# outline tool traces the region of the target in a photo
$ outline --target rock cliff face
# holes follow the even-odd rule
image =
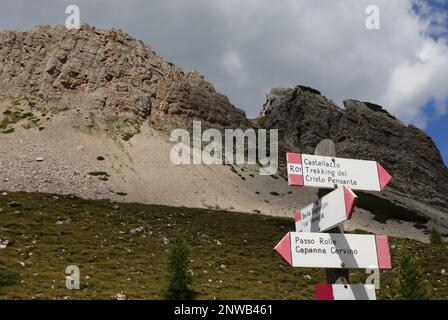
[[[38,109],[52,108],[64,110],[83,110],[88,112],[80,112],[78,118],[101,111],[124,114],[132,122],[146,122],[156,128],[190,127],[193,120],[201,120],[204,127],[209,126],[220,128],[249,127],[250,123],[243,112],[237,109],[196,71],[185,73],[179,68],[161,57],[143,43],[118,30],[98,30],[84,24],[80,30],[68,30],[63,27],[38,26],[26,32],[6,31],[0,33],[0,96],[19,97],[33,108]],[[278,128],[288,150],[297,149],[306,153],[312,153],[315,147],[322,139],[329,138],[335,140],[338,156],[378,160],[392,173],[394,180],[391,189],[434,206],[448,208],[448,170],[443,163],[440,153],[431,138],[414,126],[406,126],[378,105],[350,100],[344,101],[345,109],[341,108],[314,89],[299,86],[292,89],[273,89],[264,106],[258,122],[269,128]]]
[[[186,74],[179,68],[159,56],[150,48],[141,42],[118,30],[99,30],[84,24],[79,30],[69,30],[63,27],[38,26],[26,32],[7,31],[0,33],[0,94],[25,97],[31,106],[39,107],[104,109],[119,112],[129,112],[141,120],[146,119],[152,121],[155,126],[170,127],[182,125],[189,126],[192,120],[197,119],[217,127],[234,127],[245,126],[247,122],[244,112],[237,110],[226,97],[216,92],[212,84],[207,81],[196,71]]]
[[[261,113],[261,118],[266,127],[278,128],[285,143],[292,148],[297,147],[305,153],[313,153],[314,148],[322,139],[329,138],[334,140],[338,157],[344,157],[377,160],[393,175],[394,179],[391,188],[432,205],[448,208],[448,169],[444,164],[440,153],[430,137],[413,125],[406,126],[390,114],[380,106],[370,103],[351,100],[344,101],[345,109],[340,108],[333,102],[327,99],[314,89],[299,86],[293,89],[273,89],[268,97]]]

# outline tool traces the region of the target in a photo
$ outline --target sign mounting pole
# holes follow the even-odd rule
[[[338,269],[326,268],[326,279],[328,284],[333,284],[340,283],[349,284],[349,269]],[[316,146],[314,154],[318,156],[336,157],[336,153],[335,146],[334,142],[330,139],[323,140]],[[327,231],[327,233],[344,233],[343,224]],[[320,198],[331,192],[333,190],[324,189],[320,188],[318,191],[318,197]]]

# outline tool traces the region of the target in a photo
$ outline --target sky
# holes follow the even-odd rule
[[[187,71],[196,69],[212,82],[217,90],[226,95],[234,105],[245,110],[248,116],[253,118],[258,115],[269,91],[274,87],[293,87],[299,84],[310,86],[317,89],[341,106],[344,99],[356,99],[380,104],[406,124],[415,124],[429,134],[439,147],[447,164],[448,157],[448,0],[213,0],[20,0],[2,0],[0,4],[0,30],[9,29],[26,30],[38,24],[65,24],[66,17],[65,8],[70,4],[79,5],[81,21],[102,28],[119,28],[151,46],[158,53]],[[374,4],[379,10],[379,30],[369,30],[365,25],[371,14],[365,8]]]

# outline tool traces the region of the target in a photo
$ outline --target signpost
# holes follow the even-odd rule
[[[318,300],[376,300],[376,294],[374,285],[366,285],[358,284],[354,285],[340,284],[318,284],[315,286],[316,296]]]
[[[324,233],[318,233],[290,232],[279,242],[275,248],[276,252],[289,264],[294,267],[340,268],[364,268],[387,269],[391,269],[391,262],[387,236],[383,235],[334,234]]]
[[[339,185],[345,185],[354,190],[382,191],[392,179],[390,175],[381,165],[374,161],[360,160],[331,157],[325,156],[311,155],[292,153],[287,153],[288,184],[292,186],[306,186],[322,188],[334,188]]]
[[[294,153],[287,153],[287,162],[288,184],[292,186],[307,186],[319,188],[318,193],[321,199],[303,208],[295,214],[296,232],[288,232],[275,248],[276,252],[290,265],[294,267],[309,267],[326,268],[327,284],[316,284],[316,295],[318,300],[376,300],[375,285],[348,285],[349,273],[347,268],[392,269],[391,260],[387,235],[372,235],[344,234],[343,222],[350,219],[354,209],[357,196],[350,190],[382,191],[392,179],[391,175],[379,164],[373,161],[337,158],[333,140],[325,139],[315,147],[315,155],[310,155]],[[337,189],[329,193],[324,189]],[[320,233],[326,231],[330,233]]]
[[[322,232],[332,228],[345,221],[350,219],[355,208],[355,204],[357,197],[348,187],[344,186],[338,188],[315,202],[303,208],[295,213],[296,229],[297,232]]]

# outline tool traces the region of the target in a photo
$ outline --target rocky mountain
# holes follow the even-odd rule
[[[161,57],[145,44],[118,30],[98,30],[85,24],[78,30],[69,30],[61,26],[53,27],[44,25],[36,27],[27,32],[6,31],[0,33],[0,90],[2,94],[26,98],[30,106],[38,108],[43,107],[68,108],[72,109],[81,108],[95,110],[109,110],[134,115],[138,118],[129,117],[129,121],[148,120],[160,127],[169,127],[183,125],[188,126],[194,118],[221,127],[239,127],[248,124],[244,112],[236,109],[225,96],[216,92],[212,84],[196,71],[185,74],[181,69]]]
[[[429,137],[413,126],[406,126],[379,106],[369,103],[347,100],[343,109],[320,94],[317,90],[300,86],[290,89],[272,89],[258,119],[249,121],[243,112],[236,108],[195,70],[188,73],[157,55],[150,47],[118,30],[99,30],[84,24],[80,30],[68,30],[63,27],[38,26],[26,32],[6,31],[0,33],[0,190],[73,194],[85,198],[106,199],[184,207],[200,207],[292,217],[294,211],[317,199],[317,188],[290,188],[284,179],[284,168],[275,176],[260,176],[258,165],[207,166],[203,165],[174,165],[170,160],[171,143],[166,132],[177,127],[191,127],[192,120],[201,120],[204,126],[222,128],[251,127],[279,128],[281,136],[281,149],[311,153],[322,139],[329,138],[335,140],[338,156],[377,160],[394,176],[394,182],[379,197],[365,198],[364,206],[357,208],[353,218],[345,227],[428,241],[427,230],[433,227],[448,235],[446,219],[448,204],[448,173],[437,148]],[[385,216],[378,218],[368,202],[382,203],[385,198],[388,211],[376,210]],[[404,208],[406,217],[391,214]]]
[[[330,138],[335,142],[337,155],[341,157],[365,159],[378,161],[393,175],[392,189],[406,196],[421,200],[428,204],[448,208],[448,169],[445,165],[438,149],[430,137],[413,125],[406,126],[380,106],[371,103],[352,100],[344,100],[344,110],[320,94],[317,90],[301,86],[289,89],[281,88],[273,89],[269,95],[261,113],[261,118],[264,125],[269,128],[278,128],[284,141],[289,148],[298,148],[305,153],[312,153],[316,145],[323,139]]]

